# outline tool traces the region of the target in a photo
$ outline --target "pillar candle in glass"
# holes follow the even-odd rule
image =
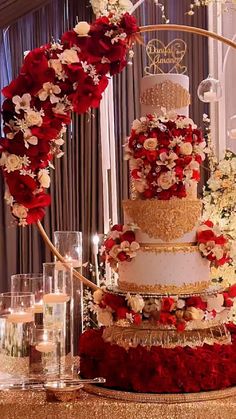
[[[43,315],[44,327],[56,330],[61,330],[61,356],[64,360],[60,362],[65,364],[65,359],[67,355],[67,359],[73,357],[73,311],[71,307],[73,306],[72,289],[72,265],[68,262],[64,264],[58,261],[59,262],[45,263],[43,265],[43,284],[44,288],[43,303]]]
[[[55,329],[47,328],[43,326],[34,326],[31,328],[30,339],[29,368],[30,377],[39,378],[55,379],[60,377],[61,347],[60,349],[61,341],[61,329]]]
[[[11,276],[11,292],[29,292],[34,294],[35,300],[34,312],[35,314],[35,323],[39,325],[43,325],[43,275],[40,273],[29,273],[25,274],[16,274]]]
[[[59,252],[64,258],[72,263],[74,269],[75,269],[82,273],[82,233],[78,231],[56,231],[54,234],[54,242],[55,246]],[[83,330],[83,283],[74,277],[73,280],[73,288],[72,292],[73,298],[73,303],[71,307],[73,308],[73,319],[74,323],[73,330],[73,337],[74,355],[78,355],[78,345],[79,337]]]
[[[31,293],[13,293],[9,292],[0,294],[0,372],[15,375],[28,375],[29,351],[29,332],[34,322],[34,295]]]

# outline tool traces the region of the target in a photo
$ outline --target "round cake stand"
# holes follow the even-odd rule
[[[99,396],[117,400],[129,402],[144,403],[159,403],[164,404],[187,403],[204,401],[217,400],[222,399],[234,396],[236,395],[236,387],[231,387],[226,389],[215,391],[192,393],[170,394],[144,393],[139,393],[123,391],[116,390],[103,387],[95,385],[88,385],[83,386],[83,391],[92,394]]]

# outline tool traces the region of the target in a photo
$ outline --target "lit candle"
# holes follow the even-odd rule
[[[12,312],[7,316],[7,320],[8,322],[17,323],[24,323],[33,322],[34,320],[33,312]]]
[[[230,139],[236,139],[236,128],[232,129],[231,129],[229,133],[229,135]]]
[[[34,313],[43,313],[43,304],[42,300],[34,304],[34,310],[33,308]]]
[[[46,303],[65,303],[69,301],[70,300],[70,296],[65,293],[48,293],[43,296],[43,302]]]
[[[204,101],[208,102],[212,102],[216,100],[217,99],[217,95],[216,92],[212,91],[208,91],[204,92]]]
[[[54,349],[55,351],[55,343],[51,342],[41,341],[43,342],[39,342],[35,347],[36,350],[42,353],[48,353],[53,351]]]
[[[95,264],[95,268],[96,282],[97,286],[100,286],[99,276],[98,261],[98,254],[99,236],[96,234],[95,234],[92,239],[93,243],[93,252]]]

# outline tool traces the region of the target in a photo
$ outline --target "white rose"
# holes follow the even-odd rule
[[[145,140],[143,145],[146,150],[155,150],[157,146],[157,139],[155,138],[149,138]]]
[[[219,179],[211,178],[207,181],[207,183],[209,187],[212,191],[216,191],[221,188],[221,181]]]
[[[170,188],[175,182],[175,177],[172,172],[168,171],[168,172],[161,173],[157,180],[158,186],[163,189],[166,190]]]
[[[39,112],[33,111],[34,110],[29,110],[26,115],[25,120],[28,126],[41,126],[43,121],[42,117]]]
[[[177,304],[176,302],[176,307],[179,309],[183,309],[185,306],[185,300],[181,299],[178,299]]]
[[[118,3],[119,3],[119,7],[122,9],[126,10],[126,11],[130,10],[133,6],[132,2],[129,0],[119,0]]]
[[[207,303],[207,310],[210,312],[214,310],[218,313],[222,311],[224,309],[223,304],[224,306],[224,299],[223,294],[218,294],[214,296],[209,296],[206,301]]]
[[[6,168],[6,169],[8,173],[12,171],[19,170],[22,168],[22,161],[20,157],[14,154],[9,154],[5,162]]]
[[[221,260],[219,259],[223,258],[224,254],[224,251],[221,245],[215,245],[213,249],[212,250],[213,255],[215,256],[217,260]]]
[[[104,11],[107,7],[108,1],[106,0],[90,0],[90,4],[91,3],[94,14],[97,15]]]
[[[100,304],[101,301],[103,297],[103,293],[104,294],[102,290],[100,289],[98,289],[94,291],[93,295],[93,299],[95,303],[96,304]]]
[[[14,215],[20,219],[25,219],[27,216],[27,212],[28,212],[27,208],[26,208],[22,205],[15,203],[12,208],[12,211],[13,215]]]
[[[134,120],[132,125],[132,129],[138,133],[143,132],[141,131],[146,131],[147,127],[147,119],[144,117],[142,117],[142,118]]]
[[[98,323],[99,323],[105,326],[111,326],[113,324],[113,320],[112,313],[109,311],[105,309],[99,309],[97,312],[97,319]]]
[[[128,293],[126,298],[128,302],[128,304],[135,313],[143,312],[142,311],[145,305],[144,299],[138,294],[133,296]]]
[[[74,31],[80,36],[87,36],[90,30],[90,25],[85,21],[80,21],[82,22],[78,22],[76,26],[74,27]]]
[[[77,51],[72,49],[66,49],[60,54],[58,54],[58,57],[62,63],[63,64],[67,64],[78,63],[79,61],[79,59]]]
[[[144,192],[146,188],[146,184],[147,184],[145,179],[141,179],[139,180],[135,180],[134,183],[134,187],[137,192],[142,193]]]
[[[46,188],[48,188],[50,185],[50,177],[46,169],[41,169],[38,174],[38,179],[40,183],[41,187]]]
[[[185,142],[180,145],[180,153],[183,155],[191,155],[193,151],[193,148],[191,143],[189,142]]]

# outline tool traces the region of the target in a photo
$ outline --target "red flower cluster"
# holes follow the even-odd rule
[[[134,121],[132,131],[128,141],[127,150],[127,155],[132,169],[131,173],[134,183],[135,188],[142,198],[148,199],[155,198],[163,200],[167,200],[173,197],[184,198],[187,194],[186,187],[200,180],[200,164],[204,158],[204,151],[205,143],[203,139],[202,134],[196,127],[191,119],[176,115],[170,119],[166,116],[147,115],[139,120]]]
[[[213,346],[205,344],[201,347],[192,348],[188,347],[176,347],[172,349],[167,349],[157,346],[147,348],[140,346],[126,350],[118,345],[112,345],[106,342],[102,338],[102,330],[89,330],[83,333],[80,339],[79,347],[80,357],[80,370],[82,378],[92,378],[99,376],[106,378],[106,387],[129,391],[149,393],[182,393],[206,391],[223,389],[236,384],[236,328],[233,324],[228,327],[232,334],[232,344],[226,345],[213,344]]]
[[[107,307],[112,310],[114,321],[116,321],[126,319],[132,319],[131,322],[136,325],[140,324],[142,320],[142,315],[133,311],[133,310],[128,307],[126,299],[124,297],[114,294],[108,293],[104,293],[103,297],[99,305],[100,308],[103,309],[107,308]]]
[[[129,225],[124,225],[118,224],[113,226],[107,235],[106,239],[103,244],[104,248],[102,255],[104,259],[106,259],[115,270],[117,266],[117,262],[130,261],[136,256],[136,252],[139,248],[139,244],[135,241],[135,234]]]
[[[197,241],[201,254],[209,260],[211,264],[216,266],[220,266],[226,263],[230,262],[230,258],[229,253],[230,247],[229,242],[226,236],[222,234],[222,233],[209,219],[200,226],[197,232]]]
[[[65,131],[65,126],[70,123],[72,110],[78,113],[84,113],[91,107],[98,107],[102,98],[102,94],[108,83],[108,77],[121,71],[126,64],[126,54],[132,39],[138,30],[134,17],[126,13],[117,17],[111,15],[101,17],[91,24],[88,36],[79,36],[75,29],[64,34],[60,43],[51,43],[35,49],[26,56],[18,77],[2,90],[6,98],[3,107],[3,114],[5,138],[0,141],[0,152],[2,156],[0,161],[9,191],[9,202],[12,206],[12,212],[19,220],[21,225],[29,224],[41,219],[44,214],[44,207],[50,204],[50,196],[46,194],[45,189],[49,186],[50,180],[47,170],[54,155],[59,157],[62,153],[59,146],[63,144],[62,136]]]

